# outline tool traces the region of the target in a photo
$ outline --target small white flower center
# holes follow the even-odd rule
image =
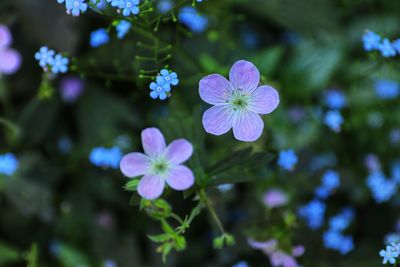
[[[75,1],[74,4],[75,7],[78,7],[79,5],[79,1]]]
[[[235,90],[232,94],[232,95],[229,101],[228,101],[232,106],[235,111],[238,110],[242,110],[247,108],[249,102],[250,96],[242,91],[240,88],[239,90]]]
[[[162,89],[161,87],[157,87],[156,89],[159,93],[160,91],[161,93]]]
[[[152,160],[150,168],[151,173],[157,175],[162,176],[166,176],[164,175],[168,174],[170,168],[170,164],[167,159],[163,156],[161,156]]]
[[[127,4],[128,9],[129,8],[133,5],[129,2]]]
[[[170,77],[168,76],[164,79],[167,81],[171,80],[170,79]]]

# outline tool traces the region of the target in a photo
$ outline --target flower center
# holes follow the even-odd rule
[[[230,102],[232,105],[234,110],[242,110],[247,108],[249,100],[249,95],[248,95],[244,93],[240,90],[235,90],[230,101]]]
[[[168,76],[164,79],[167,81],[171,80],[170,79],[170,77]]]
[[[77,1],[75,1],[74,4],[75,7],[78,7],[79,6],[79,2]]]
[[[159,157],[161,158],[155,159],[153,160],[151,166],[151,172],[156,175],[162,176],[166,175],[170,167],[170,165],[167,160],[163,157]]]
[[[133,5],[129,2],[127,4],[128,9],[129,8]]]
[[[157,87],[156,89],[159,93],[160,91],[161,93],[162,89],[161,87]]]

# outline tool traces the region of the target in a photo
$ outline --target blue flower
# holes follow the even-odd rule
[[[117,147],[107,148],[101,147],[97,147],[92,150],[90,154],[89,159],[93,165],[100,167],[108,168],[109,167],[116,169],[119,167],[119,163],[121,159],[122,155],[121,149]]]
[[[69,59],[65,57],[64,58],[61,54],[57,54],[49,63],[51,67],[51,71],[55,74],[62,73],[66,73],[68,69]]]
[[[341,242],[341,246],[339,248],[339,252],[343,255],[347,254],[354,249],[354,247],[353,238],[350,236],[343,236]]]
[[[135,15],[139,13],[139,8],[138,6],[140,2],[139,0],[124,0],[123,3],[122,2],[120,6],[119,4],[119,8],[123,9],[122,13],[123,13],[124,16],[128,16],[132,14],[134,14]]]
[[[164,14],[171,10],[173,7],[173,2],[172,4],[171,0],[160,0],[157,5],[157,7],[160,13]]]
[[[322,202],[316,199],[314,199],[307,204],[299,208],[299,216],[307,220],[307,223],[310,228],[315,230],[316,229],[320,228],[323,224],[324,220],[324,216],[326,208],[326,205]]]
[[[392,80],[380,79],[382,80],[377,80],[375,83],[375,92],[377,96],[381,99],[387,100],[394,99],[398,97],[400,92],[399,89],[399,83],[396,81]]]
[[[399,255],[398,251],[393,250],[392,246],[387,246],[385,250],[381,250],[379,253],[379,254],[383,259],[383,264],[386,264],[388,261],[390,264],[394,264],[396,263],[396,259]]]
[[[17,169],[19,165],[19,162],[15,156],[11,153],[7,153],[5,154],[1,154],[0,157],[0,173],[5,175],[10,176],[14,174]]]
[[[336,231],[328,231],[323,234],[324,247],[335,250],[337,250],[340,248],[342,241],[343,237],[342,234]]]
[[[248,267],[250,266],[246,263],[248,262],[242,261],[241,261],[237,263],[232,266],[233,267]]]
[[[55,53],[54,50],[49,50],[48,47],[44,46],[40,48],[38,52],[35,53],[35,58],[38,62],[39,60],[39,65],[44,68],[49,64],[50,64],[50,61],[52,61]]]
[[[188,6],[181,8],[178,18],[179,22],[186,26],[187,27],[192,31],[196,33],[198,33],[203,32],[206,28],[208,24],[208,18],[198,13],[196,9],[192,7]]]
[[[378,49],[380,45],[381,37],[377,34],[373,32],[368,30],[363,36],[362,39],[364,48],[366,51],[370,51]]]
[[[67,13],[71,13],[73,17],[74,16],[79,16],[81,12],[85,12],[87,9],[87,4],[83,1],[85,0],[66,0],[66,5]]]
[[[388,201],[395,195],[397,191],[397,187],[395,182],[391,180],[386,179],[386,177],[380,172],[374,172],[369,175],[367,179],[367,185],[369,188],[371,192],[373,197],[377,203],[387,202]]]
[[[342,92],[338,90],[330,90],[325,93],[325,103],[329,109],[342,109],[346,104],[346,98],[343,92]]]
[[[122,21],[119,22],[116,27],[117,35],[117,37],[122,40],[129,31],[132,25],[130,22],[122,20]]]
[[[280,151],[278,161],[279,166],[286,170],[291,171],[292,171],[297,163],[298,159],[296,154],[295,154],[294,150],[290,149],[286,150],[284,150]]]
[[[393,48],[397,51],[398,54],[400,54],[400,39],[397,39],[393,41],[392,44]]]
[[[337,188],[340,184],[340,178],[338,173],[334,171],[330,170],[329,170],[325,172],[322,178],[322,185],[329,190],[332,190]]]
[[[97,9],[102,10],[106,8],[107,6],[107,4],[105,0],[100,0],[98,3],[98,0],[91,0],[91,1],[95,6]]]
[[[393,46],[389,39],[385,38],[379,46],[378,48],[381,53],[382,56],[385,57],[394,57],[396,55],[396,51]]]
[[[335,132],[339,133],[341,129],[341,125],[342,125],[344,121],[342,116],[339,111],[334,110],[332,111],[328,111],[325,115],[324,119],[324,123]]]
[[[391,177],[393,180],[394,181],[399,184],[400,182],[400,160],[396,160],[396,161],[392,163],[391,172]]]
[[[329,221],[330,230],[335,231],[341,232],[348,228],[348,227],[350,224],[351,218],[348,217],[343,214],[338,214],[338,215],[331,217]]]
[[[169,71],[167,69],[163,69],[160,71],[161,77],[164,81],[164,83],[170,84],[175,86],[176,85],[180,82],[179,81],[176,73],[174,72],[169,73]]]
[[[90,45],[93,47],[98,47],[105,44],[109,42],[110,38],[106,29],[102,28],[92,32],[90,35]]]
[[[321,186],[320,186],[316,188],[314,192],[317,197],[321,199],[325,199],[328,198],[331,193],[331,191],[325,187]]]
[[[150,85],[151,93],[150,91],[150,96],[154,99],[160,98],[158,99],[163,100],[165,100],[166,99],[168,95],[167,94],[171,91],[170,84],[164,82],[164,79],[160,76],[159,75],[156,79],[156,82],[152,82]]]

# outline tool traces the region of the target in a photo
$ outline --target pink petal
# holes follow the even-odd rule
[[[238,112],[235,121],[233,125],[233,130],[234,136],[237,140],[250,142],[258,139],[261,135],[263,130],[264,124],[260,116],[254,112],[248,111]]]
[[[250,61],[240,60],[235,63],[232,67],[229,74],[230,81],[236,89],[240,89],[249,92],[251,92],[257,88],[260,80],[260,75],[258,70]]]
[[[138,191],[139,195],[146,199],[150,200],[158,198],[162,193],[164,189],[165,183],[165,182],[164,178],[158,176],[152,175],[145,175],[140,181],[138,185]]]
[[[177,139],[172,142],[168,145],[166,155],[168,159],[171,163],[178,164],[182,163],[189,159],[191,156],[193,152],[193,148],[191,144],[191,143],[184,139]]]
[[[233,123],[233,112],[229,105],[218,105],[210,108],[204,112],[202,119],[203,125],[206,131],[207,132],[216,135],[220,135],[224,134],[229,131],[232,127]]]
[[[8,28],[4,25],[0,25],[0,49],[3,48],[8,47],[12,42],[12,36]]]
[[[145,155],[141,153],[134,152],[126,155],[121,159],[120,163],[120,167],[121,171],[125,176],[129,177],[133,177],[141,175],[144,175],[148,169],[150,164],[150,159]]]
[[[277,91],[273,88],[269,86],[260,86],[252,93],[251,98],[249,104],[249,109],[254,112],[260,114],[268,114],[272,112],[272,111],[276,109],[279,103],[279,95]]]
[[[218,74],[212,74],[207,76],[200,80],[199,85],[199,93],[201,98],[206,102],[213,105],[224,103],[228,100],[228,95],[229,97],[232,90],[233,90],[232,85],[226,78]]]
[[[168,176],[166,179],[167,184],[172,188],[176,190],[185,190],[191,187],[194,183],[194,176],[191,170],[187,167],[183,165],[176,165],[172,167]]]
[[[148,128],[144,130],[143,130],[141,134],[143,148],[145,153],[150,156],[155,156],[160,154],[164,152],[166,146],[164,137],[158,128]]]
[[[1,50],[0,48],[0,73],[8,74],[12,74],[16,72],[19,68],[21,63],[21,57],[19,53],[15,50],[13,49],[5,49]]]

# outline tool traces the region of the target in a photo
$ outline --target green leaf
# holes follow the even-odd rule
[[[4,243],[0,242],[0,264],[1,266],[15,262],[21,260],[20,251]]]
[[[27,256],[27,267],[39,267],[38,258],[38,249],[36,244],[33,244]]]
[[[174,230],[168,223],[166,220],[161,220],[161,225],[164,232],[171,235],[175,236],[176,234]]]
[[[267,75],[267,79],[268,79],[268,75],[272,75],[271,74],[276,68],[283,55],[284,50],[283,48],[279,46],[274,46],[276,47],[269,48],[256,54],[251,60],[257,67],[262,75]]]
[[[171,215],[172,209],[168,202],[162,199],[158,199],[152,202],[151,203],[151,204],[146,206],[145,209],[149,216],[153,217],[153,218],[158,220],[167,218]]]
[[[185,249],[186,247],[186,240],[182,235],[181,237],[180,235],[175,237],[175,247],[177,251],[181,251]]]
[[[153,241],[154,242],[158,243],[162,243],[167,241],[173,238],[171,235],[167,234],[160,234],[158,235],[147,235],[149,239]]]

